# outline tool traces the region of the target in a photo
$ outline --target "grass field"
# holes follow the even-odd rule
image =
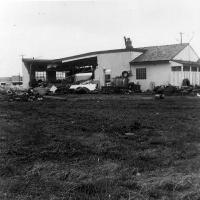
[[[170,97],[159,101],[147,97],[143,98],[125,95],[69,95],[65,101],[53,100],[47,100],[40,102],[9,102],[1,98],[0,103],[0,199],[10,200],[14,199],[23,200],[63,200],[133,200],[160,199],[165,200],[169,199],[194,200],[200,199],[200,98]],[[124,133],[132,133],[128,137]]]

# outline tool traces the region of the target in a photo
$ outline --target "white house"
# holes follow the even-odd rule
[[[183,79],[188,79],[192,85],[200,85],[200,65],[198,62],[199,58],[193,49],[187,42],[183,44],[179,44],[159,46],[148,47],[144,47],[145,52],[130,62],[132,73],[130,80],[134,82],[138,82],[141,86],[142,90],[152,89],[151,88],[156,85],[166,85],[170,84],[176,86],[181,86]]]
[[[28,88],[33,81],[41,79],[50,82],[54,82],[65,78],[77,73],[92,72],[93,78],[99,85],[99,87],[105,86],[107,79],[110,79],[121,76],[123,71],[127,71],[129,74],[129,82],[139,83],[142,90],[152,89],[153,86],[160,85],[167,85],[169,84],[177,86],[181,86],[183,79],[188,78],[191,84],[196,85],[194,84],[200,85],[200,64],[197,62],[199,58],[198,56],[189,44],[178,44],[170,45],[135,48],[132,47],[130,39],[128,37],[128,45],[125,38],[126,49],[119,49],[103,51],[99,51],[87,53],[59,59],[49,60],[27,59],[22,59],[23,67],[23,84],[24,88]]]

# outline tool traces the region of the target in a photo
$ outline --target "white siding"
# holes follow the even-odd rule
[[[121,76],[122,72],[125,71],[130,71],[130,66],[129,62],[131,61],[140,55],[142,54],[139,52],[119,52],[117,53],[113,53],[101,54],[97,55],[98,65],[97,69],[95,71],[95,80],[99,81],[100,82],[100,86],[104,86],[105,81],[105,77],[104,70],[109,69],[111,70],[111,78],[115,78],[117,76]]]
[[[183,78],[183,71],[173,71],[170,69],[171,70],[170,83],[171,85],[176,86],[181,86]],[[171,66],[172,67],[173,67],[181,66],[181,70],[183,66],[182,64],[171,61],[170,60]]]
[[[170,82],[170,76],[171,68],[170,63],[165,63],[167,64],[149,64],[145,66],[146,65],[132,65],[131,68],[132,72],[132,76],[130,78],[130,82],[139,83],[141,86],[141,90],[144,91],[148,89],[151,89],[152,84],[156,86],[161,85],[168,85]],[[144,80],[137,80],[136,77],[136,68],[143,68],[145,67],[146,69],[146,79]]]
[[[198,56],[190,45],[189,45],[183,49],[180,53],[173,58],[173,59],[177,60],[192,61],[196,62],[199,58]]]
[[[179,86],[180,87],[182,85],[183,79],[187,79],[189,80],[191,85],[197,85],[195,84],[199,85],[200,83],[200,73],[198,68],[197,67],[197,71],[191,71],[191,69],[190,67],[190,71],[183,71],[183,66],[184,65],[174,62],[171,61],[171,66],[181,66],[182,70],[182,71],[171,71],[171,79],[170,84],[175,86]]]
[[[199,83],[198,78],[199,72],[197,72],[191,71],[190,82],[190,84],[194,85],[198,84],[197,85],[199,84],[198,81]]]

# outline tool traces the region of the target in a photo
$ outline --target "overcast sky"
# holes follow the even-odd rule
[[[20,55],[24,53],[24,57],[47,58],[57,58],[64,57],[86,52],[120,48],[124,48],[124,44],[123,35],[131,37],[134,47],[180,43],[180,37],[179,33],[183,31],[183,42],[190,42],[195,51],[200,55],[200,0],[132,0],[128,1],[122,0],[107,1],[97,0],[86,1],[82,0],[78,1],[5,1],[0,1],[0,76],[6,76],[15,75],[21,73],[21,60]]]

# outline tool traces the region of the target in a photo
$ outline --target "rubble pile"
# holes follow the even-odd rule
[[[32,89],[30,89],[26,91],[16,91],[11,89],[7,91],[8,99],[10,101],[41,101],[43,100],[43,96],[38,93],[34,92],[34,90]]]
[[[197,96],[195,95],[200,94],[200,86],[194,85],[196,86],[189,85],[191,86],[185,86],[179,87],[169,85],[167,86],[160,85],[162,86],[156,86],[153,91],[156,94],[174,95],[186,95]]]

